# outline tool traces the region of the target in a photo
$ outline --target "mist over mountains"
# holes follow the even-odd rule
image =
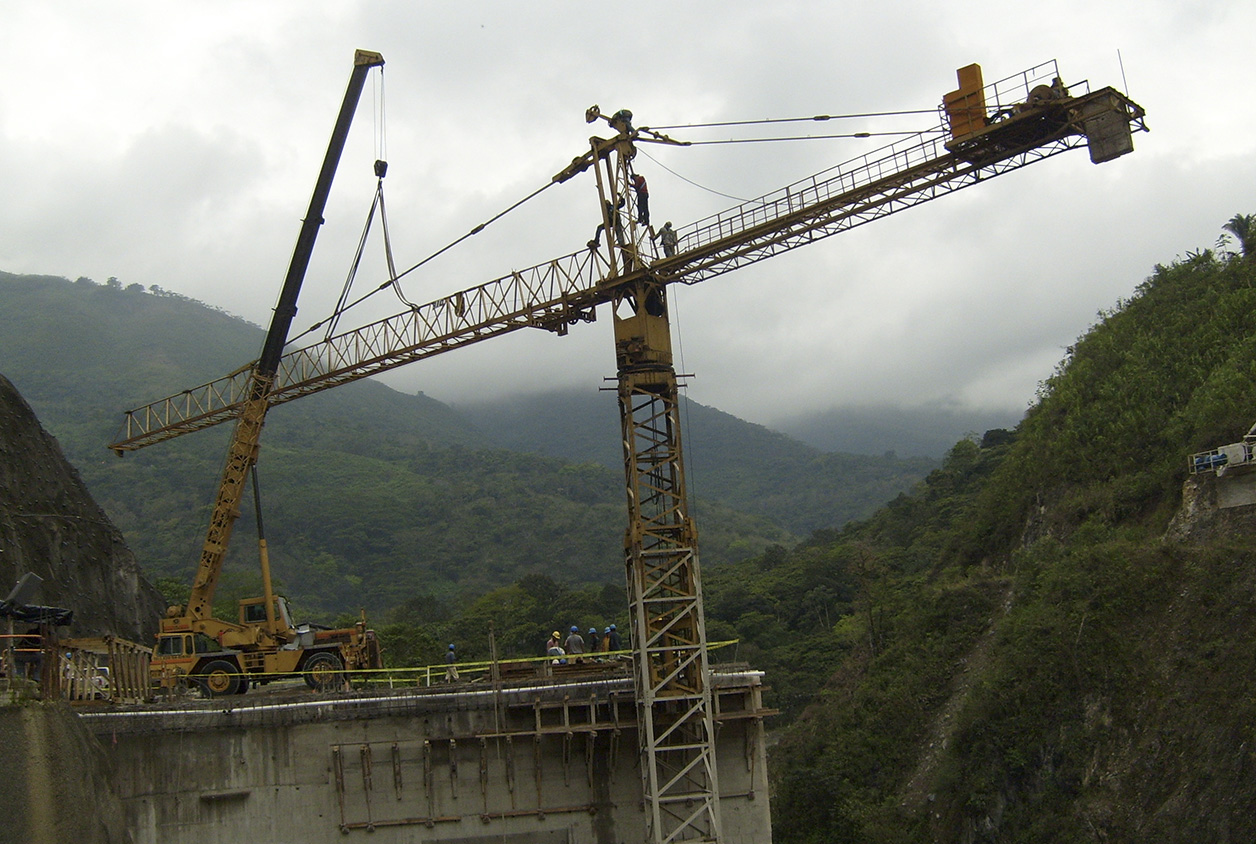
[[[1015,427],[1024,412],[958,409],[953,407],[901,407],[881,405],[843,408],[839,407],[792,416],[780,415],[773,425],[780,432],[821,450],[871,455],[891,453],[901,457],[922,456],[941,459],[958,440],[983,434],[986,430]]]
[[[596,391],[535,397],[473,408],[452,408],[422,394],[408,395],[368,379],[276,407],[268,417],[259,463],[267,536],[274,568],[288,594],[316,612],[333,613],[360,605],[386,610],[420,594],[472,594],[538,572],[569,583],[622,583],[622,538],[625,516],[617,412],[613,395]],[[167,291],[109,282],[0,274],[0,367],[36,411],[152,577],[190,582],[229,437],[225,424],[118,458],[104,448],[117,436],[122,410],[219,377],[251,359],[262,344],[263,330],[223,311]],[[881,503],[910,488],[936,464],[929,459],[828,453],[697,403],[687,403],[686,445],[705,564],[719,566],[871,514]],[[245,500],[225,568],[223,589],[250,590],[254,503]]]

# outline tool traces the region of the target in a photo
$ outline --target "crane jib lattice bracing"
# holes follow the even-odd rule
[[[563,333],[571,323],[593,320],[595,306],[613,301],[615,288],[647,274],[666,282],[695,283],[818,240],[1086,144],[1081,127],[1071,122],[1067,131],[988,160],[967,161],[946,150],[943,137],[916,137],[913,144],[898,143],[839,166],[825,179],[816,176],[680,229],[678,255],[624,273],[607,284],[605,259],[600,253],[584,250],[509,274],[284,355],[269,398],[272,406],[521,328],[543,328]],[[121,437],[109,447],[117,451],[133,450],[235,418],[247,393],[251,364],[229,375],[127,412]],[[1089,102],[1106,100],[1140,128],[1143,110],[1111,88],[1076,99]]]
[[[605,252],[599,245],[455,294],[283,356],[267,399],[276,404],[526,326],[564,333],[575,322],[593,320],[598,304],[613,307],[629,524],[625,544],[641,736],[643,785],[650,842],[721,841],[714,727],[695,528],[688,514],[680,436],[677,381],[672,361],[666,290],[668,283],[695,283],[1082,145],[1089,145],[1094,162],[1106,161],[1131,150],[1130,131],[1146,129],[1141,108],[1113,88],[1071,97],[1049,64],[984,88],[976,65],[960,71],[961,90],[948,95],[945,106],[952,134],[922,134],[681,229],[677,254],[660,258],[633,211],[629,182],[637,135],[626,121],[607,120],[619,134],[613,139],[593,138],[591,159],[604,207]],[[110,447],[122,452],[238,417],[248,395],[247,369],[127,414],[127,437]],[[975,71],[976,85],[965,90],[965,71]],[[1053,84],[1034,86],[1045,67]]]

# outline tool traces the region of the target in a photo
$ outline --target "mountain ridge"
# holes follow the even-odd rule
[[[1244,678],[1255,653],[1256,504],[1220,511],[1217,487],[1242,478],[1186,477],[1189,455],[1242,437],[1256,412],[1256,258],[1201,250],[1155,271],[1072,345],[1016,431],[959,442],[916,492],[896,498],[868,520],[818,535],[794,550],[713,571],[706,584],[713,636],[733,630],[775,683],[811,684],[796,701],[783,695],[783,709],[796,716],[773,751],[774,834],[780,842],[1231,841],[1256,839],[1256,802],[1247,773],[1256,762],[1250,732],[1256,709]],[[802,673],[802,666],[827,673],[824,681]],[[785,588],[805,596],[781,601]]]
[[[425,395],[407,395],[368,379],[276,407],[269,413],[259,467],[273,565],[289,594],[322,615],[349,609],[360,600],[376,611],[422,593],[446,595],[505,585],[531,572],[559,573],[570,583],[622,582],[623,472],[572,454],[567,460],[497,449],[463,414]],[[262,330],[219,309],[155,288],[0,274],[0,355],[5,371],[39,414],[153,576],[172,582],[190,581],[226,447],[226,425],[116,459],[103,445],[115,436],[122,402],[143,402],[236,369],[262,343]],[[758,552],[772,544],[791,544],[812,524],[779,519],[805,491],[799,486],[764,491],[779,500],[774,508],[746,509],[757,493],[750,477],[738,499],[704,485],[693,504],[702,514],[703,561],[715,566]],[[836,524],[865,512],[921,477],[925,463],[882,463],[881,490],[848,492],[843,510],[808,504],[813,524]],[[252,565],[240,563],[254,528],[251,501],[245,501],[224,572],[223,593],[250,588]],[[616,445],[614,416],[599,436]]]

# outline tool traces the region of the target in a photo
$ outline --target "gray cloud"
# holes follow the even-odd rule
[[[587,145],[584,107],[627,108],[652,125],[934,107],[961,65],[980,60],[990,81],[1055,56],[1067,80],[1121,87],[1120,48],[1133,95],[1148,108],[1153,133],[1136,138],[1137,153],[1099,168],[1075,152],[675,295],[678,339],[694,398],[759,422],[836,406],[939,406],[1020,412],[1071,341],[1147,276],[1154,263],[1212,243],[1231,214],[1252,211],[1248,85],[1253,64],[1246,39],[1256,20],[1249,3],[1200,9],[1173,2],[1058,3],[1050,7],[973,1],[961,14],[933,3],[746,2],[638,3],[631,8],[551,2],[375,3],[220,3],[204,8],[137,2],[32,4],[8,9],[0,40],[0,74],[14,81],[0,89],[0,269],[158,284],[263,323],[268,319],[357,46],[385,54],[385,122],[378,119],[376,82],[368,86],[333,194],[297,321],[301,329],[325,315],[338,295],[374,186],[370,162],[385,153],[392,164],[386,190],[397,262],[411,265],[540,185]],[[384,377],[390,383],[456,402],[559,386],[597,387],[614,370],[608,315],[564,338],[535,334],[500,339]],[[749,198],[861,153],[870,142],[815,142],[650,150],[637,164],[650,180],[656,215],[684,223],[732,203],[706,189]],[[596,197],[587,179],[556,188],[406,281],[407,296],[425,301],[580,248],[595,225]],[[364,275],[372,287],[382,279],[382,250],[374,243]],[[396,300],[362,308],[363,319],[396,310]]]

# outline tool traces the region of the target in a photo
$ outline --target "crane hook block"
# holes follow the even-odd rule
[[[374,163],[374,172],[377,177],[381,179],[385,177],[388,169],[388,163],[383,160],[376,160]]]
[[[595,104],[586,109],[585,115],[586,123],[592,123],[596,121],[600,115],[600,110],[599,105]]]

